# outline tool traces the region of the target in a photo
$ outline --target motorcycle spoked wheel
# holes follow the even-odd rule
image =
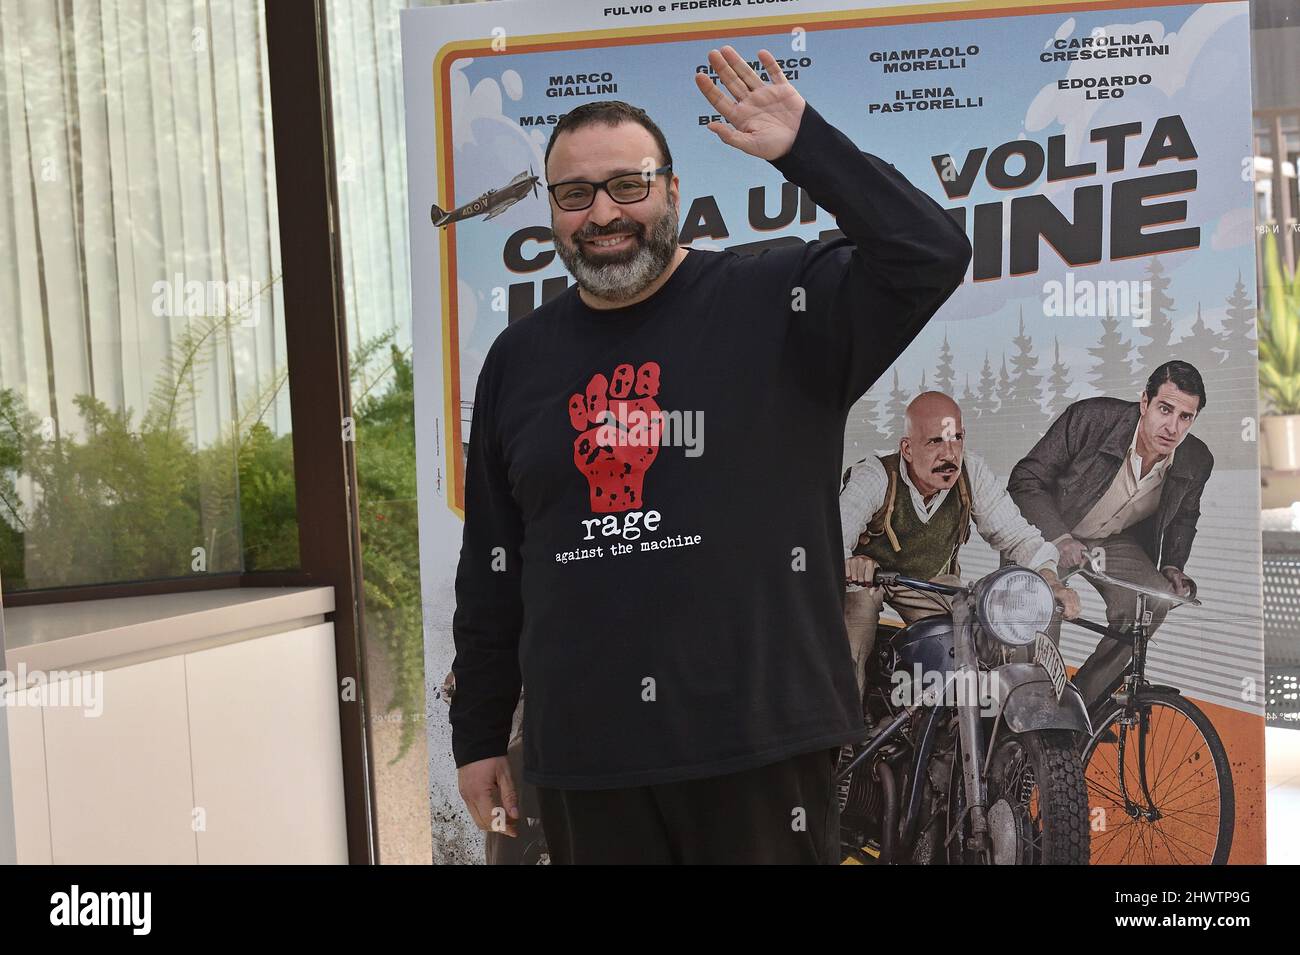
[[[955,758],[949,790],[949,820],[958,820],[958,829],[947,846],[948,864],[1088,865],[1090,853],[1090,835],[1087,793],[1082,763],[1071,733],[1064,731],[1035,731],[1022,734],[1003,734],[996,742],[987,780],[990,830],[997,829],[997,836],[991,840],[996,858],[982,859],[965,847],[969,824],[959,758]]]

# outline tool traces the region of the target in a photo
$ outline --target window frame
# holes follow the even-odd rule
[[[227,588],[333,586],[336,610],[326,618],[333,624],[337,673],[340,689],[349,679],[356,690],[349,701],[340,694],[339,710],[349,862],[356,864],[376,864],[378,841],[366,704],[367,683],[361,622],[364,618],[355,458],[352,442],[343,438],[343,419],[352,416],[339,239],[334,227],[337,202],[325,19],[322,0],[263,0],[281,244],[281,269],[299,546],[299,569],[249,572],[221,572],[183,577],[37,589],[5,595],[0,581],[0,607],[32,607],[78,601],[147,596]]]

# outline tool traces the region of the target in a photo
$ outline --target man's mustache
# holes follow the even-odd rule
[[[953,464],[943,464],[933,469],[931,473],[943,473],[955,471],[959,469],[957,465]]]
[[[618,220],[603,226],[593,226],[579,233],[575,233],[574,238],[583,241],[618,234],[630,233],[639,238],[643,238],[644,229],[639,223],[629,220]]]

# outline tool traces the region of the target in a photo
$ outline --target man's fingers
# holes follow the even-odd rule
[[[503,806],[504,800],[496,799],[502,774],[498,773],[496,777],[482,783],[467,781],[467,787],[461,789],[461,796],[475,826],[481,831],[487,832],[496,831],[512,836],[516,834],[509,810],[510,805],[515,806],[515,818],[518,814],[517,800],[507,767],[504,778],[510,792],[510,801]]]
[[[507,761],[502,761],[497,777],[497,787],[501,797],[501,804],[505,809],[510,819],[519,819],[518,796]]]
[[[695,73],[697,85],[716,112],[730,122],[734,115],[734,101],[727,98],[725,94],[707,74],[701,73]]]
[[[494,785],[476,795],[470,803],[471,813],[478,828],[485,832],[494,832],[512,837],[517,835],[514,823],[507,808],[496,798],[498,788]]]
[[[749,91],[756,90],[765,85],[763,81],[753,69],[732,46],[728,45],[722,48],[722,53],[727,62],[732,68],[737,76]]]
[[[846,561],[846,577],[853,582],[870,586],[876,566],[873,561],[860,557],[853,557]]]
[[[758,52],[758,57],[765,69],[773,86],[789,85],[789,81],[784,74],[783,70],[779,66],[774,56],[768,50],[764,49]]]
[[[709,60],[714,69],[717,76],[727,90],[738,101],[744,98],[750,90],[747,84],[739,77],[731,64],[723,54],[715,49],[709,52]]]
[[[470,812],[473,821],[477,828],[483,831],[489,831],[491,822],[491,810],[492,806],[491,793],[479,791],[469,795],[465,800],[466,805]]]
[[[708,124],[707,128],[719,136],[725,144],[738,148],[742,148],[743,138],[734,128],[726,124],[713,121]]]

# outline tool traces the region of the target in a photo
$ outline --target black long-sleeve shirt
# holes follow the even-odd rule
[[[457,766],[504,753],[521,682],[526,685],[524,775],[533,784],[580,790],[650,784],[736,772],[860,737],[862,720],[842,615],[843,567],[838,496],[847,410],[886,370],[964,278],[971,245],[953,219],[891,166],[859,150],[808,104],[791,151],[772,164],[836,217],[845,238],[746,255],[691,250],[663,286],[643,302],[612,310],[592,310],[572,288],[501,332],[489,351],[478,380],[466,474],[464,536],[456,582],[453,748]],[[656,447],[643,439],[647,417],[657,410],[669,416]],[[673,415],[696,430],[673,429]]]

